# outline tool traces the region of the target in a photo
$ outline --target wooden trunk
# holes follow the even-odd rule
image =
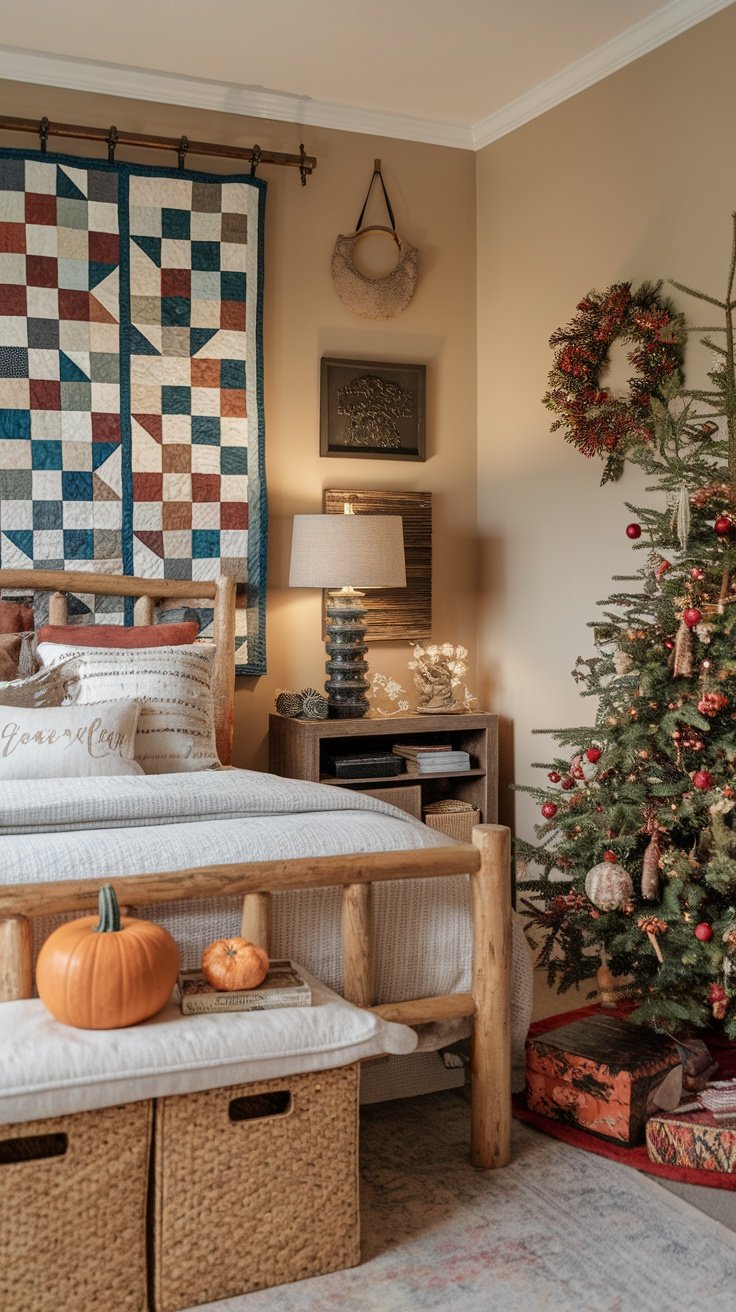
[[[680,1058],[675,1043],[627,1021],[607,1016],[592,1016],[527,1040],[527,1100],[529,1109],[628,1146],[643,1142],[647,1117],[658,1104],[656,1100],[658,1092],[666,1106],[674,1107],[679,1099],[681,1080]],[[666,1090],[662,1089],[665,1079],[669,1082]]]

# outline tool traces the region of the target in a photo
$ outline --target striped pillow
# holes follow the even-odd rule
[[[136,700],[142,704],[135,743],[135,758],[146,773],[157,774],[200,770],[219,766],[215,738],[211,681],[215,646],[210,643],[139,649],[76,648],[52,643],[40,643],[37,654],[43,666],[55,665],[61,661],[70,661],[69,674],[65,676],[70,699],[78,704],[85,705],[114,698]]]

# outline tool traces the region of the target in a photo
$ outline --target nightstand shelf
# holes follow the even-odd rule
[[[390,800],[391,791],[397,790],[397,803],[418,816],[429,803],[448,798],[466,801],[479,811],[483,822],[495,824],[497,817],[497,715],[472,712],[442,715],[369,716],[361,719],[340,719],[316,721],[271,714],[269,725],[269,768],[274,774],[373,793],[377,790],[384,800]],[[393,745],[400,742],[418,744],[437,741],[448,742],[454,748],[468,752],[472,764],[470,770],[415,774],[405,770],[394,776],[367,776],[359,779],[335,778],[327,766],[328,758],[337,755],[374,751],[390,752]]]

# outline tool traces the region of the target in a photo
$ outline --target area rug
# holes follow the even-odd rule
[[[562,1141],[582,1150],[617,1161],[642,1172],[671,1181],[703,1187],[736,1191],[736,1177],[732,1173],[656,1164],[650,1161],[645,1145],[630,1148],[619,1145],[529,1110],[522,1094],[514,1097],[514,1112],[515,1116]],[[719,1064],[718,1079],[736,1078],[736,1045],[716,1034],[706,1034],[705,1038],[710,1051]],[[600,1007],[593,1005],[540,1020],[530,1027],[530,1038],[558,1027],[600,1012]],[[623,1016],[632,1010],[634,1003],[630,1005],[607,1009],[605,1014]]]
[[[644,1177],[617,1164],[579,1152],[518,1123],[514,1125],[513,1161],[504,1171],[482,1172],[470,1166],[468,1153],[470,1112],[462,1090],[450,1090],[438,1094],[364,1108],[361,1117],[362,1194],[361,1199],[363,1261],[360,1267],[207,1305],[210,1312],[453,1312],[535,1312],[661,1312],[661,1308],[677,1308],[679,1312],[732,1312],[736,1285],[736,1235]]]
[[[0,567],[133,574],[153,579],[209,581],[227,573],[238,582],[235,664],[240,675],[265,671],[264,629],[266,533],[262,375],[262,254],[265,182],[249,175],[226,176],[3,148],[0,163]],[[85,596],[76,602],[71,618],[132,619],[132,601]],[[201,616],[205,634],[213,616]]]

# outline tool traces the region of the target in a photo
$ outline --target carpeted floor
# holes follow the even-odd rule
[[[515,1122],[513,1160],[502,1172],[477,1172],[468,1161],[469,1109],[462,1091],[454,1090],[417,1099],[364,1107],[361,1118],[363,1263],[357,1268],[208,1305],[210,1312],[455,1312],[657,1312],[666,1307],[682,1312],[731,1312],[736,1304],[736,1235],[649,1178],[618,1164],[579,1151]]]

